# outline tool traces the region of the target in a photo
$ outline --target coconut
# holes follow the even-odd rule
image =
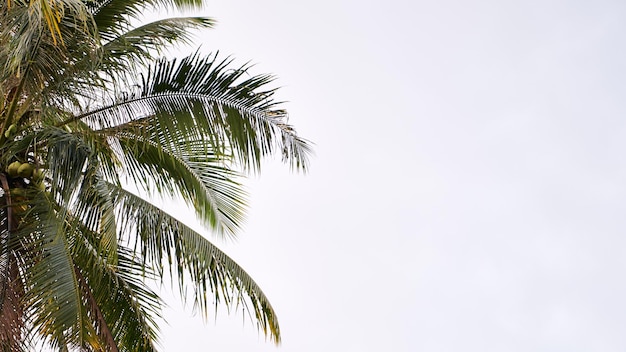
[[[41,191],[45,191],[46,190],[46,186],[45,182],[41,181],[35,181],[34,183],[33,181],[33,186]]]
[[[15,133],[17,130],[17,126],[14,124],[13,124],[9,126],[9,127],[5,132],[5,137],[8,138],[12,137]]]
[[[24,163],[19,167],[17,172],[18,176],[26,178],[30,177],[32,175],[34,168],[34,166],[28,163]]]
[[[44,174],[42,170],[40,169],[35,169],[32,174],[32,179],[37,182],[38,182],[44,179]]]
[[[7,167],[7,171],[10,177],[16,177],[18,174],[18,170],[22,164],[18,161],[14,161]]]

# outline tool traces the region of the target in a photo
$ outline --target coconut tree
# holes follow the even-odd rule
[[[210,18],[192,17],[167,18],[138,26],[141,13],[150,8],[186,9],[202,6],[200,0],[5,0],[0,6],[0,121],[0,344],[7,351],[27,350],[41,341],[58,350],[115,351],[155,351],[161,300],[145,281],[171,276],[183,291],[190,290],[195,306],[207,315],[215,303],[239,307],[249,312],[265,335],[279,343],[280,333],[276,315],[263,291],[241,267],[202,235],[151,202],[152,196],[176,197],[185,201],[212,234],[228,236],[236,235],[245,212],[245,194],[240,183],[243,174],[258,171],[263,157],[277,153],[295,170],[306,170],[309,146],[286,121],[286,112],[273,100],[272,75],[249,75],[247,65],[234,66],[232,59],[197,52],[181,59],[159,58],[163,50],[174,44],[190,42],[190,30],[208,28],[214,24]]]

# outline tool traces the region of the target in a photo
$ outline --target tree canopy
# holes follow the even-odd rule
[[[255,281],[236,263],[201,234],[151,202],[151,194],[183,199],[212,234],[231,236],[238,232],[246,210],[246,195],[240,182],[246,173],[259,171],[263,158],[277,153],[294,170],[306,171],[310,146],[287,122],[287,112],[274,100],[273,75],[252,75],[247,65],[236,66],[231,58],[198,51],[184,58],[162,58],[164,50],[177,43],[192,43],[191,30],[211,28],[215,21],[204,17],[175,17],[141,24],[141,13],[147,9],[192,9],[202,7],[202,0],[6,0],[0,4],[0,87],[0,319],[0,347],[10,351],[27,350],[39,340],[58,350],[115,351],[155,351],[158,331],[155,319],[160,316],[161,299],[144,281],[171,275],[183,290],[190,287],[196,307],[207,315],[215,303],[241,307],[251,313],[260,329],[275,342],[280,342],[280,330],[274,309]],[[141,189],[133,193],[129,184]]]

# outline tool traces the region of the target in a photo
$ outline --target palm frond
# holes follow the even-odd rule
[[[180,17],[163,19],[129,30],[109,39],[103,46],[103,56],[102,69],[110,75],[119,75],[123,72],[136,72],[138,65],[153,61],[155,55],[162,52],[164,48],[170,47],[174,44],[187,44],[191,42],[192,36],[190,30],[206,28],[212,28],[216,22],[210,18],[198,17]]]
[[[154,187],[160,193],[164,193],[170,196],[181,196],[190,205],[195,208],[197,215],[219,234],[224,233],[234,235],[242,222],[245,209],[245,202],[246,196],[237,180],[238,174],[224,166],[224,160],[214,153],[200,140],[192,141],[178,140],[173,143],[169,140],[174,136],[156,135],[151,138],[138,134],[125,133],[117,135],[125,160],[125,171],[130,174],[135,184],[140,185],[148,191]]]
[[[109,105],[75,116],[64,123],[81,120],[102,128],[108,128],[139,119],[164,126],[168,124],[184,128],[194,128],[211,143],[217,153],[226,154],[225,147],[234,152],[238,163],[247,169],[257,170],[263,157],[278,151],[294,169],[306,170],[311,149],[308,142],[297,135],[294,128],[287,123],[286,111],[277,108],[277,103],[273,100],[274,90],[264,88],[274,79],[269,75],[246,77],[248,66],[230,69],[231,59],[218,60],[216,55],[202,58],[196,54],[180,60],[161,60],[151,67],[140,83],[141,92],[125,94]]]
[[[120,221],[121,230],[128,236],[137,235],[133,239],[141,246],[140,253],[145,262],[161,272],[164,264],[175,267],[182,291],[184,291],[185,279],[188,274],[194,285],[195,305],[207,316],[211,297],[216,304],[221,302],[229,306],[239,305],[253,313],[258,326],[265,334],[278,343],[280,339],[280,331],[275,312],[264,293],[252,278],[234,261],[205,238],[170,215],[141,198],[116,186],[111,185],[111,193],[115,195],[116,201],[120,208],[120,213],[125,215]]]
[[[104,258],[97,249],[99,234],[83,228],[73,233],[77,238],[74,248],[74,256],[79,279],[83,288],[85,303],[90,317],[101,340],[105,345],[110,346],[108,340],[113,339],[116,343],[131,351],[156,351],[154,344],[157,336],[157,326],[152,317],[160,316],[161,304],[157,294],[150,290],[140,278],[150,275],[150,271],[137,262],[133,254],[123,247],[118,248],[118,260],[114,265]]]
[[[114,177],[118,174],[114,171],[120,163],[111,149],[105,136],[85,128],[76,132],[72,132],[62,129],[48,126],[23,137],[19,145],[26,144],[36,146],[38,141],[46,141],[47,147],[40,152],[45,152],[47,157],[46,164],[52,193],[56,196],[58,201],[68,206],[73,196],[83,189],[82,184],[85,180],[97,173],[104,173],[114,182],[118,180]],[[85,187],[92,187],[88,183]]]
[[[87,10],[83,1],[79,0],[43,0],[29,1],[17,0],[13,2],[18,6],[23,7],[27,6],[31,21],[45,23],[48,29],[54,43],[63,42],[64,38],[61,28],[61,22],[63,17],[65,17],[67,12],[72,13],[72,18],[76,20],[80,20],[86,23],[89,19]]]
[[[112,40],[121,33],[128,31],[131,26],[131,20],[138,19],[145,10],[151,8],[175,8],[183,10],[188,9],[196,9],[202,6],[203,0],[95,0],[88,3],[89,10],[92,14],[100,35],[104,40],[108,41]]]
[[[83,337],[82,308],[80,290],[74,271],[74,266],[71,251],[71,244],[66,236],[64,231],[66,218],[57,212],[53,201],[47,198],[43,192],[39,192],[36,196],[32,196],[30,221],[18,230],[17,235],[22,243],[27,243],[29,257],[21,258],[25,271],[25,298],[29,309],[28,314],[37,332],[48,338],[53,346],[65,346],[79,344]]]
[[[39,0],[35,1],[16,1],[14,7],[0,7],[3,29],[0,33],[0,43],[2,43],[0,53],[5,60],[5,71],[22,77],[21,71],[29,61],[38,61],[37,65],[46,68],[37,71],[56,74],[65,71],[65,66],[71,66],[70,60],[80,60],[83,52],[93,50],[95,41],[94,33],[94,26],[84,4],[81,0]],[[46,53],[47,67],[44,61],[38,57]]]

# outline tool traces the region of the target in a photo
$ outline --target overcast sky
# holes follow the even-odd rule
[[[299,133],[317,144],[309,175],[292,174],[279,162],[268,162],[261,176],[250,181],[251,209],[245,230],[234,244],[215,241],[256,279],[273,303],[282,326],[283,344],[278,348],[266,341],[242,315],[221,313],[206,324],[172,300],[162,332],[164,351],[264,351],[287,352],[354,351],[486,352],[491,351],[626,351],[626,1],[501,1],[386,1],[326,0],[303,2],[280,0],[209,0],[204,14],[219,20],[217,28],[199,34],[197,44],[206,53],[216,50],[256,64],[253,73],[276,73],[282,99]]]

